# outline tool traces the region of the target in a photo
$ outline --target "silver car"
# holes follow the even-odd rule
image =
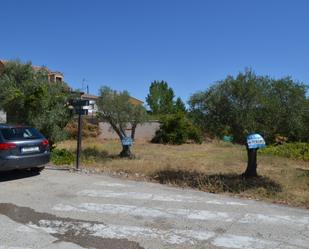
[[[50,159],[50,149],[48,140],[39,132],[35,128],[27,126],[19,126],[3,124],[0,124],[0,171],[6,171],[16,169],[29,169],[36,172],[40,172],[49,161]]]

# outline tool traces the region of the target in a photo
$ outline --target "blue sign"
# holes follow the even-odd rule
[[[131,137],[124,137],[122,140],[122,145],[126,146],[130,146],[134,143],[133,142]]]
[[[249,149],[256,149],[265,147],[266,145],[264,138],[259,134],[251,134],[247,136],[247,144]]]

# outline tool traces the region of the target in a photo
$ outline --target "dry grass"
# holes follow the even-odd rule
[[[83,163],[83,167],[94,168],[106,172],[123,172],[128,176],[132,178],[144,179],[186,187],[196,188],[204,191],[216,193],[228,193],[255,199],[260,199],[297,206],[309,208],[309,163],[305,162],[271,156],[258,155],[258,171],[260,177],[253,179],[246,180],[241,177],[241,173],[245,170],[247,158],[244,146],[234,145],[228,143],[216,142],[208,143],[200,145],[191,144],[187,144],[179,146],[152,144],[146,142],[138,141],[134,144],[132,150],[136,157],[134,160],[122,159],[117,156],[121,150],[121,146],[118,141],[108,140],[88,139],[83,141],[83,148],[92,148],[98,155],[97,159],[86,161]],[[58,148],[65,148],[71,150],[76,149],[76,141],[66,141],[57,145]]]

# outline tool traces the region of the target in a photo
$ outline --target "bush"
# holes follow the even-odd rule
[[[196,143],[202,143],[202,135],[200,131],[197,127],[193,125],[191,121],[187,119],[183,113],[179,113],[177,114],[169,115],[161,118],[161,122],[160,129],[156,133],[155,137],[151,140],[154,143],[173,144],[177,144],[179,145],[187,142],[192,141]]]
[[[55,164],[56,165],[71,165],[74,163],[75,159],[75,154],[72,152],[65,149],[53,149],[51,153],[51,162]]]
[[[53,149],[51,155],[51,162],[55,164],[56,165],[72,165],[75,161],[76,155],[76,151],[72,151],[65,149]],[[106,151],[102,151],[96,148],[96,147],[92,147],[90,148],[86,148],[81,151],[81,156],[80,154],[81,161],[85,163],[100,162],[104,161],[109,158],[108,157],[108,153]]]
[[[83,151],[82,149],[81,158],[83,162],[89,162],[87,163],[102,161],[106,160],[108,157],[108,153],[106,151],[102,151],[98,149],[98,148],[94,146],[94,147],[89,148],[85,148]]]
[[[82,135],[84,138],[93,137],[97,137],[100,133],[100,131],[99,126],[97,122],[89,122],[91,121],[83,117],[82,122]],[[75,118],[75,120],[72,120],[65,128],[65,129],[68,134],[70,138],[76,139],[78,134],[78,122]]]
[[[281,145],[271,145],[261,150],[260,149],[260,153],[265,154],[269,154],[284,157],[301,160],[308,161],[309,161],[309,143],[302,143],[298,142],[296,143],[285,143]]]

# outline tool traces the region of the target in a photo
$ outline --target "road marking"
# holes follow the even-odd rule
[[[80,234],[85,230],[88,230],[92,236],[107,238],[115,238],[119,239],[128,238],[133,238],[136,240],[146,239],[147,240],[159,240],[165,243],[170,244],[189,244],[194,245],[198,241],[205,241],[215,236],[215,232],[208,231],[180,230],[174,229],[164,230],[134,226],[114,225],[97,224],[93,224],[85,222],[66,222],[55,220],[40,220],[37,226],[31,223],[27,225],[33,228],[40,229],[48,233],[53,234],[57,233],[60,234],[64,234],[69,231],[74,231],[76,237]]]
[[[245,236],[242,236],[230,234],[225,234],[217,236],[216,232],[208,231],[204,231],[172,229],[163,230],[159,229],[135,226],[97,224],[93,224],[86,222],[73,222],[54,220],[40,220],[37,225],[31,223],[27,224],[32,228],[39,229],[51,234],[65,234],[71,231],[74,232],[74,236],[82,236],[87,229],[86,233],[94,236],[103,238],[124,239],[124,238],[137,241],[149,240],[152,241],[160,241],[165,244],[176,245],[195,245],[204,241],[203,245],[207,243],[220,247],[235,249],[262,249],[266,248],[271,249],[283,248],[296,249],[297,247],[286,244],[282,247],[279,242],[272,241]],[[16,249],[14,248],[2,248],[5,249]]]
[[[108,187],[129,187],[129,185],[120,183],[115,183],[104,181],[100,181],[102,182],[97,182],[93,184],[96,185]]]
[[[222,205],[228,205],[243,206],[248,205],[243,203],[230,201],[208,200],[208,201],[203,198],[196,197],[192,196],[178,195],[156,194],[137,192],[123,192],[108,190],[84,190],[78,192],[77,195],[82,196],[101,198],[119,198],[124,199],[147,200],[157,201],[170,202],[183,202],[198,203],[200,202],[209,204]]]
[[[309,225],[309,217],[303,217],[299,218],[294,216],[272,215],[256,214],[252,214],[248,213],[244,215],[245,216],[238,221],[241,223],[255,223],[259,222],[264,223],[275,223],[299,225],[303,226],[304,225]]]
[[[30,248],[22,247],[8,246],[4,246],[0,245],[0,249],[32,249]]]
[[[269,248],[267,249],[274,248],[280,248],[278,243],[254,238],[245,236],[240,236],[228,234],[223,234],[225,235],[219,236],[211,243],[214,245],[220,247],[232,248],[239,249],[262,249]]]
[[[220,212],[204,210],[184,209],[173,209],[153,208],[141,207],[133,205],[108,204],[88,203],[82,203],[76,205],[58,204],[53,207],[53,210],[64,212],[80,212],[101,213],[115,215],[119,215],[119,214],[132,216],[136,216],[156,218],[173,218],[181,216],[181,217],[192,220],[210,220],[226,222],[233,222],[236,218],[231,216],[228,212]],[[252,214],[248,213],[242,218],[236,221],[239,223],[257,224],[257,222],[269,224],[287,224],[292,225],[305,226],[309,224],[309,219],[306,217],[299,218],[291,216],[268,215],[260,214]]]
[[[148,208],[144,207],[140,207],[132,205],[105,204],[90,203],[82,203],[74,206],[72,205],[58,204],[53,207],[53,210],[64,212],[90,212],[112,214],[116,215],[123,214],[133,216],[137,216],[157,218],[173,218],[181,216],[188,219],[209,220],[214,220],[219,221],[230,222],[234,220],[230,217],[229,217],[228,213],[222,212],[216,212],[204,210],[175,209]]]
[[[35,233],[36,231],[35,230],[30,228],[30,227],[24,225],[20,225],[22,226],[17,227],[16,231],[18,232],[31,233]]]
[[[168,218],[174,217],[173,216],[165,212],[161,211],[157,209],[147,208],[128,205],[123,205],[105,204],[87,203],[83,203],[75,206],[71,205],[69,205],[59,204],[53,207],[53,210],[65,212],[72,212],[70,211],[79,212],[92,212],[99,213],[118,214],[122,214],[140,216],[151,217],[155,218],[159,217]]]

